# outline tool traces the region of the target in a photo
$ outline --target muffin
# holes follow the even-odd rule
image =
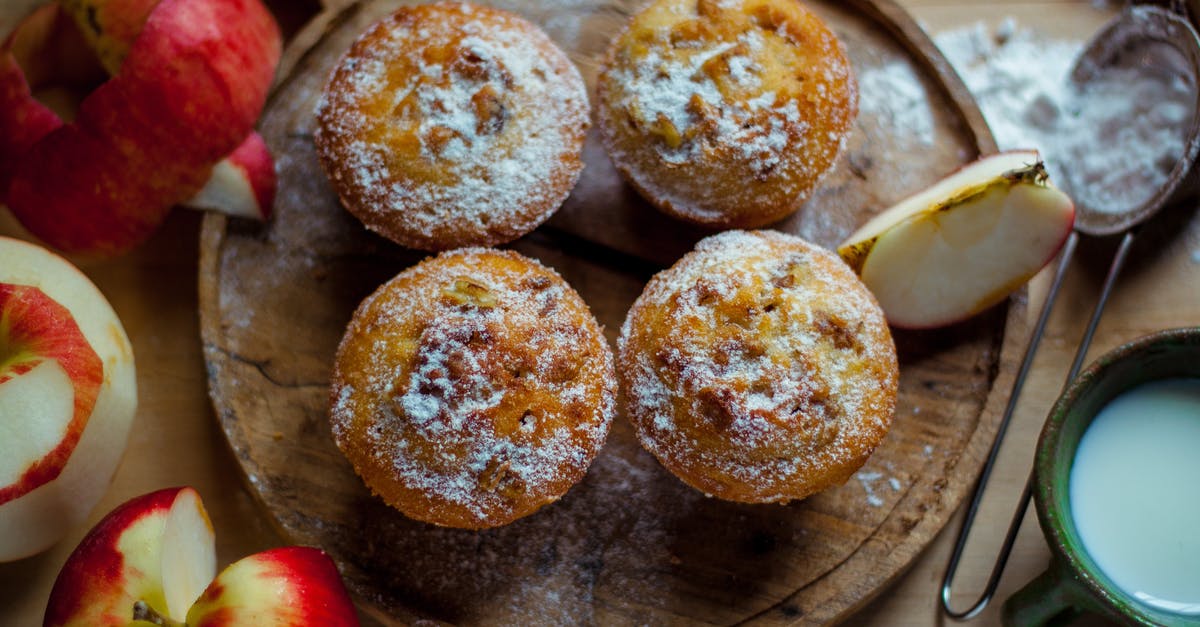
[[[603,141],[617,169],[652,205],[677,218],[712,227],[754,227],[777,221],[797,210],[836,161],[857,111],[857,88],[842,45],[820,19],[795,0],[657,0],[633,19],[612,45],[597,83],[598,119]]]
[[[623,326],[618,345],[618,368],[626,410],[644,447],[684,482],[710,495],[739,502],[789,502],[845,482],[860,467],[886,435],[895,407],[898,379],[896,352],[882,312],[870,293],[837,255],[796,237],[769,231],[754,232],[730,231],[699,241],[695,250],[652,279],[633,306]]]
[[[315,142],[320,163],[345,207],[370,229],[406,247],[435,251],[474,245],[493,245],[517,239],[547,219],[564,202],[583,168],[581,154],[589,119],[586,89],[579,72],[563,52],[536,26],[508,12],[464,3],[439,3],[404,7],[368,29],[351,47],[331,74],[317,108]]]
[[[444,253],[409,268],[378,289],[358,307],[338,348],[331,385],[331,422],[335,442],[370,489],[409,517],[438,525],[474,529],[505,525],[559,498],[582,477],[605,440],[614,411],[616,386],[611,352],[599,326],[578,294],[557,273],[517,253],[486,249],[464,249]]]

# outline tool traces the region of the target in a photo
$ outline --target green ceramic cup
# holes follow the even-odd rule
[[[1062,624],[1085,610],[1099,614],[1125,624],[1200,627],[1200,616],[1187,616],[1171,613],[1143,604],[1121,590],[1104,574],[1086,552],[1072,519],[1068,489],[1071,468],[1080,439],[1099,410],[1119,394],[1142,383],[1172,377],[1200,377],[1200,326],[1163,331],[1137,339],[1101,357],[1072,382],[1051,410],[1039,439],[1035,464],[1035,500],[1039,521],[1052,553],[1051,563],[1047,570],[1008,599],[1003,608],[1003,622],[1007,627]]]

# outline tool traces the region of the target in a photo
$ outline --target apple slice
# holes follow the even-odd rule
[[[235,151],[215,166],[206,184],[194,197],[182,203],[186,207],[203,210],[214,210],[233,216],[265,221],[270,214],[277,183],[273,159],[262,137],[256,133],[251,133]]]
[[[294,546],[268,550],[239,560],[225,569],[201,596],[187,616],[187,625],[194,627],[230,627],[238,625],[269,625],[279,627],[297,627],[310,626],[337,627],[359,625],[354,608],[343,587],[338,571],[330,558],[318,549]]]
[[[985,157],[875,216],[844,242],[837,251],[859,275],[878,300],[892,326],[903,328],[932,328],[961,321],[1003,300],[1054,258],[1073,228],[1074,204],[1068,196],[1051,185],[1037,151],[1011,151]]]
[[[106,516],[88,533],[66,562],[52,589],[44,622],[45,626],[66,625],[126,625],[133,619],[135,605],[142,603],[155,614],[179,622],[183,621],[188,609],[216,573],[215,542],[211,524],[197,493],[191,488],[169,488],[131,499]]]
[[[85,519],[104,492],[120,458],[136,408],[136,381],[132,349],[116,315],[97,288],[71,264],[39,246],[0,236],[0,514],[0,562],[19,559],[43,550]],[[64,415],[59,408],[65,405],[70,408]]]
[[[167,516],[162,535],[162,581],[165,606],[170,617],[179,620],[186,616],[191,606],[212,581],[217,567],[214,530],[197,492],[189,487],[179,491]]]

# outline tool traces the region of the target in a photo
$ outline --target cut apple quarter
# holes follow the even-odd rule
[[[1002,301],[1053,259],[1074,227],[1074,204],[1066,194],[1051,185],[1037,151],[1011,151],[984,157],[875,216],[839,246],[838,252],[859,275],[878,300],[890,324],[902,328],[932,328],[961,321]]]

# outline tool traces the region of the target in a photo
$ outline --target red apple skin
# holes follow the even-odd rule
[[[140,521],[157,516],[165,519],[178,493],[185,488],[175,487],[161,490],[132,499],[112,511],[90,530],[65,563],[56,580],[51,592],[44,621],[46,627],[68,625],[126,625],[131,621],[133,606],[141,597],[127,579],[125,557],[117,547],[124,533]]]
[[[347,593],[335,565],[325,553],[315,548],[292,546],[273,549],[249,556],[227,567],[201,595],[188,614],[188,627],[231,627],[243,625],[254,625],[262,627],[355,627],[359,624],[354,606]]]
[[[11,54],[5,52],[0,55],[0,111],[8,112],[0,116],[0,147],[0,190],[7,189],[16,165],[39,139],[62,125],[61,120],[49,109],[33,98],[19,68]]]
[[[62,250],[104,256],[119,254],[141,242],[163,221],[171,206],[193,196],[208,178],[212,165],[240,145],[252,129],[266,97],[281,48],[278,26],[259,0],[162,0],[151,12],[115,76],[83,99],[76,120],[48,131],[15,159],[8,159],[12,172],[0,172],[0,182],[8,178],[7,188],[0,190],[13,213],[31,233]],[[11,118],[0,127],[18,125]],[[0,112],[5,117],[19,106]],[[10,67],[6,81],[14,81]],[[43,121],[38,130],[52,126]]]
[[[46,455],[26,469],[16,483],[0,488],[0,505],[20,497],[58,477],[78,443],[94,407],[103,381],[103,363],[86,339],[68,310],[35,287],[0,283],[0,384],[31,369],[45,359],[57,360],[72,382],[74,390],[74,411],[64,439]]]
[[[256,133],[251,133],[243,142],[228,158],[236,166],[242,170],[254,193],[260,212],[261,219],[266,220],[270,216],[277,187],[277,179],[273,159],[262,137]]]

